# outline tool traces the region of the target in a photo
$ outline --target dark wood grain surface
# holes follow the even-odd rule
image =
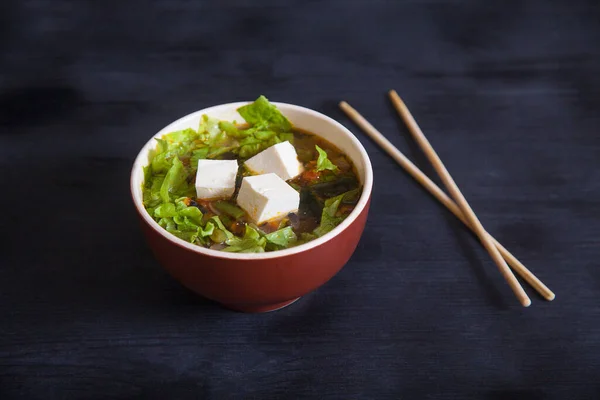
[[[0,395],[0,399],[283,399],[288,398],[375,399],[466,398],[501,399],[588,399],[600,397],[600,6],[597,1],[241,1],[203,2],[185,1],[15,1],[0,2]],[[373,204],[366,230],[354,257],[333,281],[286,309],[263,315],[234,314],[188,292],[166,274],[151,255],[140,234],[128,190],[129,171],[139,148],[159,129],[184,114],[212,105],[255,98],[262,93],[272,100],[310,107],[337,119],[355,132],[371,156],[375,175]],[[394,87],[406,102],[485,226],[558,295],[550,304],[531,292],[533,306],[521,309],[484,250],[468,232],[350,122],[336,106],[342,98],[353,105],[431,176],[435,176],[384,96]]]

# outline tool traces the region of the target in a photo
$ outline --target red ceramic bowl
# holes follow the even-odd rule
[[[315,133],[334,144],[354,161],[364,191],[355,209],[342,223],[329,233],[313,241],[290,249],[272,252],[247,254],[229,253],[204,248],[186,242],[170,234],[156,223],[145,210],[142,201],[143,167],[149,163],[149,153],[156,145],[154,138],[147,142],[135,160],[131,175],[131,188],[132,198],[140,218],[143,231],[152,250],[163,267],[182,284],[200,295],[220,303],[229,308],[246,312],[262,312],[275,310],[292,303],[302,296],[314,290],[328,281],[346,264],[356,248],[366,223],[373,183],[372,167],[367,153],[356,137],[342,125],[321,113],[298,106],[280,103],[274,103],[290,120],[296,127]],[[197,126],[203,113],[221,120],[244,122],[243,118],[235,110],[247,102],[241,102],[215,106],[192,113],[168,125],[153,137],[159,137],[169,132]]]

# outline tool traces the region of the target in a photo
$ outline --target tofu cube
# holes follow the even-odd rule
[[[247,212],[251,219],[258,224],[274,219],[284,217],[289,213],[298,211],[300,199],[299,193],[282,179],[274,173],[271,173],[263,175],[244,177],[238,194],[237,201],[238,205]]]
[[[289,180],[299,175],[303,170],[302,164],[299,161],[294,146],[288,141],[286,141],[272,146],[252,157],[245,162],[245,166],[253,173],[259,175],[263,174],[274,173],[284,180]]]
[[[238,162],[235,160],[217,160],[199,159],[195,185],[198,199],[211,199],[228,198],[232,196],[235,190],[235,186],[238,169]]]

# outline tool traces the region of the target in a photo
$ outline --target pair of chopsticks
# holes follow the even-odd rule
[[[435,151],[425,136],[403,101],[394,90],[390,90],[389,95],[394,107],[407,126],[411,134],[433,166],[451,196],[451,198],[393,145],[359,113],[346,102],[342,101],[339,106],[349,117],[402,167],[433,196],[447,208],[475,234],[488,252],[519,301],[525,307],[529,307],[531,301],[515,276],[512,271],[517,273],[539,293],[545,300],[552,301],[556,295],[546,286],[501,244],[486,231]]]

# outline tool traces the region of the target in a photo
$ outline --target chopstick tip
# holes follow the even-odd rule
[[[352,108],[351,107],[346,101],[340,101],[339,106],[342,110],[346,111]]]
[[[523,307],[529,307],[531,304],[531,300],[528,298],[524,298],[526,299],[523,299],[522,303]]]

